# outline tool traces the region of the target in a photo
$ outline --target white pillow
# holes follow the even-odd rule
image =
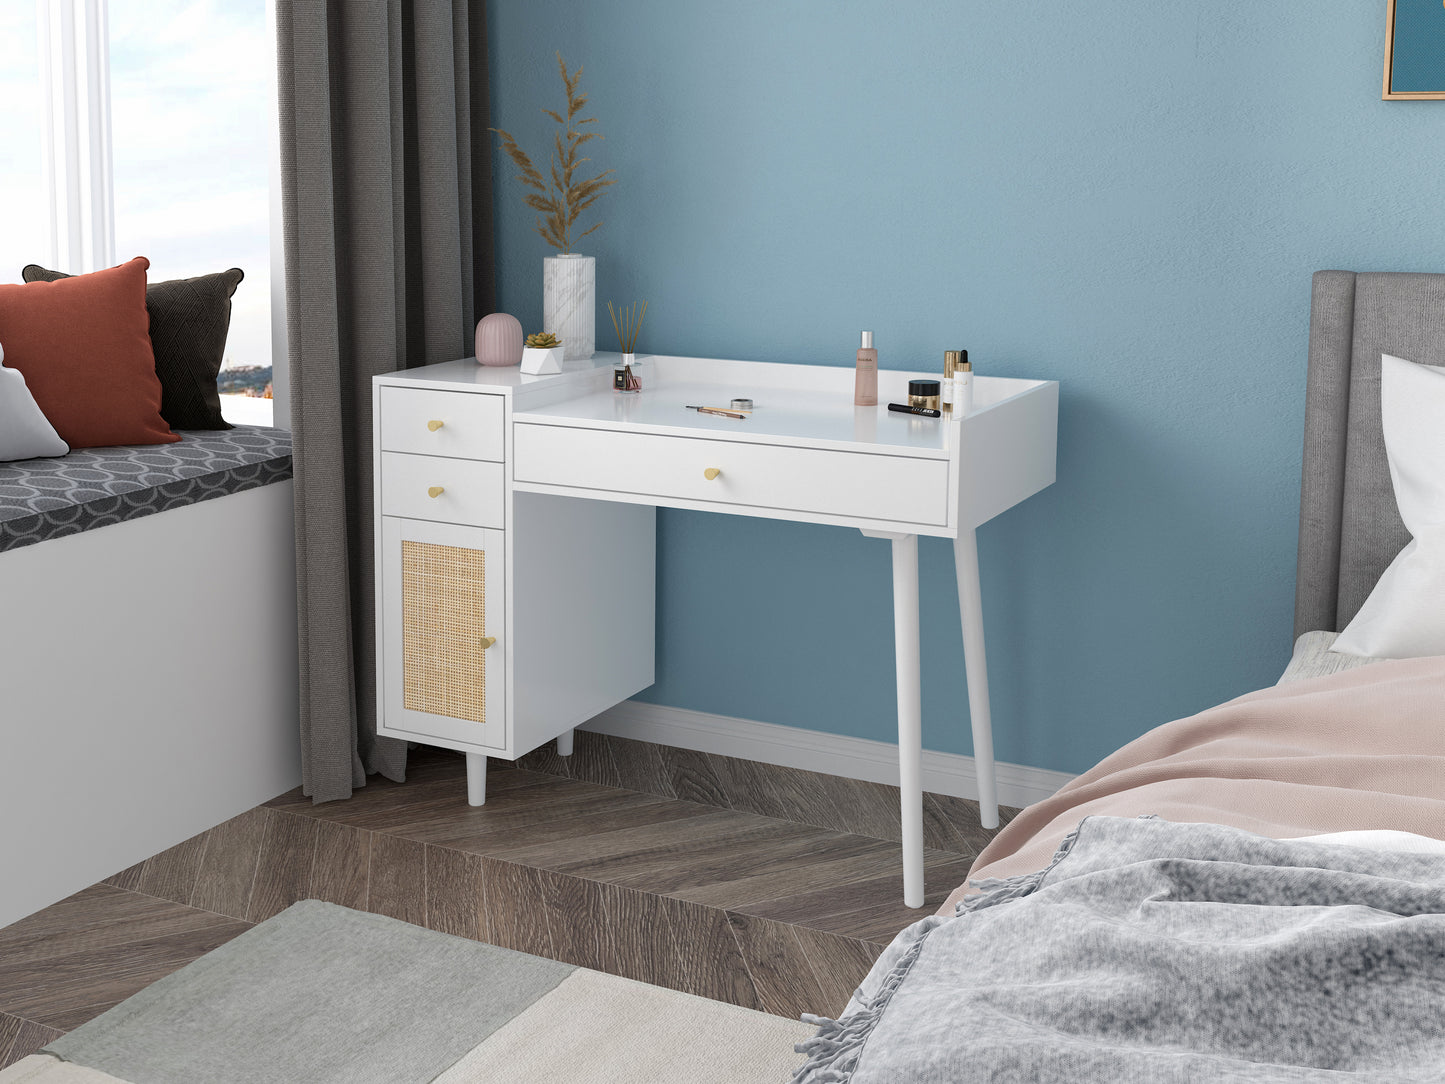
[[[1299,837],[1291,837],[1292,841],[1323,843],[1365,848],[1381,851],[1403,853],[1424,853],[1445,855],[1445,841],[1403,831],[1383,829],[1365,829]]]
[[[1413,538],[1390,564],[1360,610],[1331,648],[1345,654],[1386,658],[1400,658],[1445,655],[1445,368],[1423,366],[1385,354],[1382,359],[1382,422],[1392,482],[1400,516]]]
[[[69,452],[69,447],[58,435],[36,403],[19,371],[3,367],[4,347],[0,345],[0,462],[42,457],[63,456]]]

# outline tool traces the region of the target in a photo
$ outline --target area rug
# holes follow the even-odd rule
[[[0,1084],[481,1084],[492,1081],[657,1084],[688,1080],[743,1084],[787,1080],[803,1059],[792,1047],[814,1034],[811,1025],[435,932],[388,918],[315,901],[302,901],[165,978],[0,1074]]]

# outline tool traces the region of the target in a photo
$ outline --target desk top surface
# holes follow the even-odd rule
[[[642,355],[643,390],[636,394],[619,394],[610,387],[610,372],[617,355],[599,354],[591,360],[551,376],[531,376],[513,368],[483,368],[470,359],[407,370],[377,378],[380,384],[516,394],[513,418],[518,423],[621,430],[753,442],[862,450],[927,458],[949,459],[959,444],[959,418],[928,419],[887,411],[887,402],[906,402],[906,381],[935,374],[880,369],[878,407],[854,407],[852,368]],[[973,416],[1050,386],[1053,382],[997,377],[975,377]],[[755,408],[745,421],[687,410],[688,405],[727,407],[734,397],[752,398]]]
[[[956,441],[957,427],[951,419],[925,419],[888,411],[886,406],[854,407],[851,394],[825,390],[805,394],[785,389],[761,389],[728,383],[660,382],[637,394],[623,395],[607,389],[516,413],[516,421],[589,428],[624,429],[680,436],[831,447],[854,445],[884,446],[912,456],[946,458]],[[751,397],[755,407],[745,420],[710,415],[687,409],[691,405],[727,407],[733,397]]]

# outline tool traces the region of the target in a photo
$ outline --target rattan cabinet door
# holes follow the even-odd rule
[[[507,652],[504,607],[503,531],[428,522],[395,517],[383,517],[379,591],[381,607],[381,717],[378,731],[393,736],[442,741],[451,746],[503,750],[506,746],[505,698]]]

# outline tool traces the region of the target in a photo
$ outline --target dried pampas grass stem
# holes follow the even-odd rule
[[[596,130],[582,131],[582,126],[596,123],[596,117],[577,118],[588,102],[588,96],[579,92],[578,88],[582,67],[570,73],[559,52],[556,58],[566,90],[567,111],[565,117],[553,110],[543,108],[543,112],[563,129],[555,135],[550,160],[549,176],[544,177],[510,133],[500,129],[489,129],[499,134],[503,150],[519,170],[517,178],[529,190],[524,197],[525,204],[539,214],[533,228],[548,243],[563,253],[572,253],[572,243],[600,228],[600,221],[578,234],[574,230],[579,216],[594,205],[603,188],[615,183],[610,169],[586,180],[576,176],[580,167],[592,159],[579,155],[579,148],[590,140],[603,138]]]

